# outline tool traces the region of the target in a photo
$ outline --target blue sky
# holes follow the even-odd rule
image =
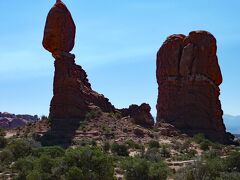
[[[240,14],[240,0],[203,0],[199,1],[185,0],[123,0],[119,1],[107,0],[64,0],[71,12],[77,26],[76,45],[72,52],[76,55],[76,62],[86,70],[93,88],[108,97],[117,108],[128,107],[130,103],[140,104],[145,101],[151,105],[153,116],[156,112],[155,107],[157,96],[157,85],[155,75],[156,52],[168,35],[179,33],[187,34],[193,30],[208,30],[215,36],[218,42],[218,56],[224,79],[221,89],[221,98],[223,110],[227,114],[240,115],[240,61],[239,57],[240,47],[240,26],[239,22]],[[53,72],[54,74],[53,59],[50,53],[43,49],[41,44],[46,16],[49,10],[55,2],[54,0],[40,1],[26,0],[22,1],[18,0],[2,1],[0,3],[0,74],[0,111],[4,111],[16,113],[43,114],[48,114],[50,101],[52,96]]]

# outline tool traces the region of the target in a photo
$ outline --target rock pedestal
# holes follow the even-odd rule
[[[100,107],[103,111],[110,112],[114,110],[114,106],[109,102],[109,100],[102,95],[92,90],[91,85],[88,80],[86,72],[82,68],[81,66],[75,64],[75,56],[70,53],[74,46],[76,28],[74,22],[70,13],[66,6],[60,1],[57,1],[56,3],[50,11],[47,18],[44,32],[43,45],[46,50],[50,51],[55,59],[55,67],[54,84],[53,93],[54,95],[51,101],[50,110],[50,115],[51,119],[55,120],[64,119],[74,119],[83,120],[87,111],[89,111],[90,107],[93,105]]]
[[[54,95],[51,102],[50,113],[50,117],[54,119],[84,119],[86,112],[90,111],[90,106],[93,105],[100,107],[104,112],[110,112],[114,110],[114,106],[110,103],[108,99],[103,96],[92,90],[91,85],[88,80],[86,72],[82,68],[81,66],[75,64],[75,59],[74,61],[75,56],[69,53],[61,53],[61,55],[55,55],[56,60],[55,61],[54,89]]]
[[[164,122],[172,124],[177,128],[186,133],[192,135],[199,133],[204,133],[209,138],[216,141],[223,142],[227,141],[226,129],[222,117],[223,113],[219,99],[220,91],[219,86],[222,82],[222,77],[216,54],[217,47],[216,44],[216,40],[213,35],[205,31],[193,31],[188,36],[180,35],[173,35],[167,38],[158,52],[157,57],[157,70],[156,72],[158,85],[157,118],[157,122]]]

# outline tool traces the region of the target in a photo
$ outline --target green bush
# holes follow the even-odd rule
[[[83,179],[84,178],[82,170],[77,167],[73,166],[75,167],[71,167],[67,173],[67,174],[66,177],[67,175],[67,180],[76,180]]]
[[[36,170],[31,171],[26,177],[26,180],[42,180],[43,178],[42,179],[42,174],[38,171]]]
[[[11,164],[9,163],[13,162],[14,158],[13,154],[10,150],[6,149],[4,149],[4,150],[0,152],[0,160],[1,164],[6,165]]]
[[[36,163],[35,166],[40,172],[48,173],[51,174],[51,171],[54,165],[54,161],[50,156],[46,155],[42,155],[42,156],[34,162]]]
[[[6,134],[4,129],[2,128],[0,128],[0,136],[3,136],[3,138]]]
[[[101,116],[102,114],[102,110],[100,108],[96,108],[91,110],[87,113],[86,112],[85,118],[86,120],[90,120]]]
[[[121,112],[115,111],[117,112],[110,112],[109,115],[110,116],[117,119],[121,119],[122,117],[122,116]]]
[[[218,180],[239,180],[240,178],[240,172],[229,172],[231,173],[227,172],[223,172],[225,173],[220,173],[220,178],[219,176]]]
[[[4,148],[6,146],[7,142],[7,140],[2,136],[0,136],[0,149]]]
[[[120,156],[128,156],[129,154],[128,149],[126,145],[122,144],[113,143],[111,147],[111,149],[112,153],[113,153]]]
[[[204,166],[202,162],[197,162],[193,165],[191,165],[184,167],[186,168],[181,168],[175,175],[174,180],[198,180],[209,179],[209,176],[207,174],[207,170],[206,166]]]
[[[110,150],[110,146],[111,147],[109,142],[107,141],[103,143],[103,147],[102,147],[104,152],[108,152]]]
[[[222,178],[221,178],[223,174],[227,173],[225,164],[225,160],[217,157],[218,158],[209,159],[206,161],[199,161],[194,164],[181,169],[181,170],[176,173],[175,178],[177,180],[191,180],[212,179],[217,179],[222,180]]]
[[[210,142],[207,140],[205,140],[200,143],[200,148],[205,151],[208,150],[209,150]]]
[[[220,156],[220,152],[215,149],[211,149],[211,150],[205,152],[203,156],[204,158],[208,160],[216,158]]]
[[[32,152],[32,148],[33,148],[30,142],[26,140],[21,139],[18,139],[11,141],[9,145],[7,147],[13,154],[13,155],[16,161],[19,157],[20,158],[27,156]]]
[[[149,148],[145,153],[143,157],[148,160],[151,161],[158,162],[162,160],[162,155],[159,149],[157,148]]]
[[[154,163],[150,164],[149,171],[149,180],[160,180],[167,179],[167,178],[169,171],[167,165],[162,162],[157,162],[159,163]]]
[[[98,148],[82,147],[84,148],[69,149],[66,151],[64,161],[65,161],[67,166],[69,167],[73,167],[74,166],[79,168],[82,170],[84,178],[87,179],[98,179],[111,180],[113,179],[114,171],[112,158],[102,152]]]
[[[52,158],[60,157],[64,156],[65,152],[64,149],[60,148],[62,147],[56,146],[50,146],[48,147],[42,147],[33,149],[32,154],[34,156],[39,157],[43,155],[46,155],[51,157]]]
[[[199,144],[204,141],[206,140],[205,135],[201,133],[194,135],[193,140],[195,142]]]
[[[237,171],[235,172],[240,172],[240,152],[234,152],[232,153],[226,158],[225,162],[225,166],[227,171],[232,172]]]
[[[32,160],[29,156],[29,158],[19,158],[14,164],[13,169],[17,171],[18,173],[18,179],[25,179],[28,174],[33,170],[34,166],[33,158]]]
[[[131,139],[129,140],[128,140],[124,143],[129,147],[127,148],[137,149],[141,149],[142,147],[142,145],[135,142]]]
[[[150,140],[148,144],[149,148],[160,148],[160,145],[158,141],[152,140],[151,141]]]
[[[125,175],[126,180],[144,180],[148,179],[149,166],[149,162],[147,160],[135,158],[131,158],[133,159],[128,160],[125,162],[124,163],[123,168],[126,170]]]
[[[123,169],[125,169],[125,176],[126,180],[162,180],[166,179],[169,171],[168,172],[168,167],[162,162],[161,161],[157,163],[148,161],[144,159],[136,158],[130,158],[132,159],[127,159],[123,164]]]
[[[160,152],[162,156],[162,157],[169,158],[171,155],[170,151],[166,145],[163,145],[161,148]]]

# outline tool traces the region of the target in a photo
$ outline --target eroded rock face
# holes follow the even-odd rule
[[[222,77],[216,54],[217,47],[216,44],[216,40],[213,35],[205,31],[193,31],[187,36],[181,35],[173,35],[167,38],[160,49],[157,54],[157,69],[156,73],[157,77],[158,86],[157,119],[158,122],[168,122],[184,132],[192,135],[198,133],[205,133],[209,138],[222,142],[226,140],[226,132],[222,117],[223,113],[219,99],[220,90],[219,86],[222,82]]]
[[[129,117],[133,118],[135,124],[141,125],[141,126],[149,128],[153,127],[154,123],[154,119],[151,114],[151,112],[150,114],[151,108],[149,104],[144,103],[139,106],[137,105],[132,105],[128,107],[130,108],[122,109],[120,110],[123,116],[131,116]]]

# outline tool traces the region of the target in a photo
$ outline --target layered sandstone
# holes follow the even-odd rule
[[[157,118],[157,122],[168,122],[184,132],[192,135],[198,133],[203,133],[210,138],[222,142],[226,140],[226,129],[222,118],[223,112],[221,108],[221,104],[219,99],[220,91],[219,86],[222,82],[222,77],[216,53],[217,49],[216,40],[213,35],[205,31],[193,31],[187,36],[179,34],[168,37],[160,49],[157,54],[157,70],[156,72],[158,85]]]

